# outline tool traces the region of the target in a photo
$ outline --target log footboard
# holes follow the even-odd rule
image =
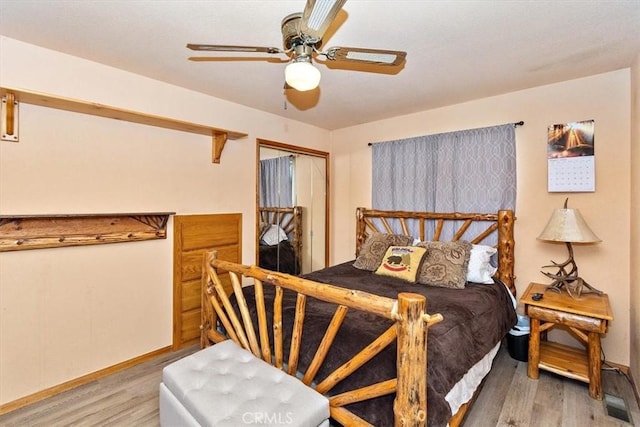
[[[348,404],[390,394],[396,393],[393,409],[396,426],[425,426],[427,418],[427,339],[429,326],[442,320],[442,316],[426,314],[426,297],[418,294],[402,293],[395,299],[320,283],[293,276],[220,260],[214,251],[205,253],[202,268],[203,307],[201,345],[205,347],[225,340],[231,339],[258,357],[293,376],[297,376],[305,384],[329,398],[331,418],[344,425],[371,425],[344,407]],[[340,345],[336,337],[350,310],[357,310],[392,321],[392,326],[351,358],[322,378],[316,377],[332,345]],[[337,394],[330,393],[334,386],[356,371],[395,341],[397,348],[397,377]],[[336,306],[318,347],[312,350],[312,360],[303,370],[299,363],[306,305],[310,297]],[[296,292],[295,312],[290,323],[283,322],[283,294],[286,290]],[[250,281],[254,284],[255,306],[251,311],[245,298],[242,284]],[[228,274],[233,290],[228,296],[221,276]],[[272,307],[265,302],[265,291],[271,286],[274,296]],[[291,334],[285,334],[282,327],[286,324],[292,324]],[[284,343],[287,335],[291,337],[289,342]]]

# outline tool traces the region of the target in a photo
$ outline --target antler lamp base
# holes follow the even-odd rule
[[[582,293],[594,293],[601,295],[603,292],[595,288],[589,284],[582,278],[578,276],[578,268],[574,258],[572,246],[570,242],[566,242],[569,253],[569,257],[564,263],[557,263],[551,260],[552,264],[541,267],[544,268],[558,268],[557,274],[541,271],[544,275],[554,280],[547,288],[548,291],[561,292],[563,287],[571,297],[576,298],[580,297]]]

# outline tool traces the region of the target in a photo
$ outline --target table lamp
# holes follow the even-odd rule
[[[546,276],[554,280],[546,289],[560,293],[563,288],[574,298],[578,297],[583,293],[596,293],[601,296],[602,291],[597,290],[578,275],[578,268],[574,258],[572,243],[593,243],[601,241],[589,227],[578,209],[567,209],[568,198],[566,198],[563,209],[555,209],[545,228],[537,239],[546,241],[566,243],[570,258],[560,264],[552,261],[552,265],[546,265],[541,268],[558,268],[557,274],[540,271]]]

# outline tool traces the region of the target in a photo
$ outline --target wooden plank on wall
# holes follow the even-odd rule
[[[0,215],[0,252],[48,248],[127,242],[166,238],[166,227],[168,219],[172,212],[161,213],[125,213],[103,214],[67,214],[45,215]]]

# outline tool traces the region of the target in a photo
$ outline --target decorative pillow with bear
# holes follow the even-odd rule
[[[466,241],[441,242],[437,241],[430,241],[426,242],[420,242],[417,246],[427,249],[427,253],[424,258],[420,272],[416,280],[418,283],[442,287],[461,289],[465,287],[467,276],[467,270],[472,244]]]
[[[386,251],[380,266],[376,269],[375,274],[389,276],[398,278],[415,284],[417,274],[418,274],[423,257],[427,251],[424,247],[410,246],[390,246]]]
[[[397,234],[375,233],[368,238],[362,246],[358,256],[353,265],[356,268],[374,272],[380,265],[387,249],[391,246],[406,246],[411,245],[413,238],[409,236]]]

